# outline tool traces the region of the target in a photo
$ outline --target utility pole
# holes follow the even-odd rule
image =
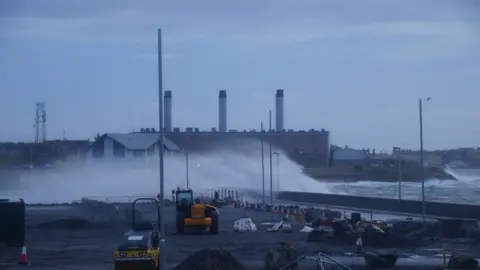
[[[399,155],[398,158],[398,195],[399,203],[402,199],[402,161]]]
[[[422,183],[422,216],[425,221],[426,215],[426,211],[425,192],[425,187],[424,166],[424,158],[423,137],[423,115],[422,100],[423,99],[419,98],[419,114],[420,134],[420,172]],[[427,98],[426,100],[427,102],[432,98]]]
[[[187,189],[190,188],[189,183],[189,155],[188,151],[185,152],[186,162],[186,183]]]
[[[263,207],[262,205],[263,211],[266,211],[265,185],[265,173],[264,154],[264,133],[263,120],[261,123],[261,138],[260,136],[261,142],[261,159],[262,177],[262,193]]]
[[[158,29],[158,76],[159,96],[158,100],[159,112],[159,166],[160,194],[159,198],[160,210],[160,236],[159,247],[162,252],[159,253],[159,261],[160,269],[166,269],[165,245],[166,245],[165,233],[164,196],[164,140],[163,117],[163,81],[162,58],[162,34],[161,29]]]
[[[277,184],[277,193],[279,193],[280,189],[280,159],[279,161],[280,154],[279,152],[275,152],[273,153],[276,157],[276,172],[277,178],[276,176],[277,180],[276,178]]]
[[[274,205],[273,204],[273,166],[272,155],[273,157],[272,150],[272,145],[270,140],[269,142],[269,163],[270,181],[270,206]],[[270,109],[269,114],[269,132],[273,131],[272,130],[272,112]]]

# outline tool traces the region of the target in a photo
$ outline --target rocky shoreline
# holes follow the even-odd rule
[[[387,182],[399,182],[399,173],[398,168],[392,167],[372,167],[360,170],[355,170],[352,168],[318,168],[304,169],[303,172],[307,175],[317,180],[332,182],[347,182],[364,181]],[[435,167],[425,167],[423,173],[425,179],[450,180],[454,181],[459,180],[454,176],[444,171],[443,169]],[[406,168],[401,171],[401,181],[406,182],[421,182],[422,174],[420,168],[414,167]]]

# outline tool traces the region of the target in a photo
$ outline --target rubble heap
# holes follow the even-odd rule
[[[287,269],[297,269],[297,264],[290,265],[288,264],[298,259],[298,255],[295,249],[286,243],[280,243],[279,247],[271,249],[266,253],[264,264],[265,262],[265,269],[270,270],[281,269],[288,265],[288,268]]]
[[[174,270],[221,270],[244,270],[247,268],[243,265],[232,256],[232,254],[226,251],[222,250],[203,249],[196,252],[188,257],[175,267],[174,266]]]
[[[448,269],[479,269],[479,263],[471,254],[455,251],[457,252],[453,253],[448,263]]]

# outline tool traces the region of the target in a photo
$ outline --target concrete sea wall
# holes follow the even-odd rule
[[[384,211],[411,214],[422,214],[422,201],[392,199],[356,196],[329,194],[298,192],[282,192],[278,194],[277,198],[282,200],[303,203],[310,203],[323,205],[370,209],[380,211]],[[480,205],[474,205],[447,203],[433,202],[427,201],[426,208],[427,215],[440,217],[466,219],[475,219],[480,220]]]

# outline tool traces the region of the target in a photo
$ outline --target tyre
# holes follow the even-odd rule
[[[211,215],[212,221],[212,223],[210,227],[210,233],[213,234],[218,234],[219,230],[219,215],[217,211],[213,211]]]

